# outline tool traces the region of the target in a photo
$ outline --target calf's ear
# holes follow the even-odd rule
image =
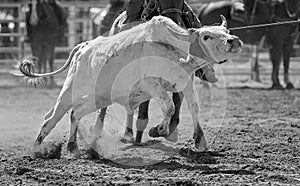
[[[198,34],[197,29],[193,28],[189,28],[191,29],[188,29],[189,35],[189,39],[190,43],[194,43],[198,37]]]
[[[203,59],[205,58],[205,54],[202,47],[200,45],[199,40],[199,36],[197,32],[195,32],[190,35],[190,41],[189,54],[193,56],[196,56]]]

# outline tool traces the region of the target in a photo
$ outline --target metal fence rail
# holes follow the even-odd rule
[[[79,42],[85,40],[92,39],[92,18],[88,15],[84,17],[78,17],[79,12],[84,10],[89,12],[89,8],[95,7],[102,8],[107,6],[108,1],[103,1],[95,2],[97,1],[88,2],[84,1],[82,2],[78,1],[76,2],[62,2],[61,4],[67,11],[69,15],[67,20],[68,26],[68,33],[65,34],[67,39],[67,46],[57,46],[55,50],[56,53],[64,53],[68,52]],[[27,6],[25,2],[19,3],[0,3],[0,10],[15,9],[18,13],[17,12],[18,17],[11,19],[0,19],[0,24],[5,23],[14,23],[16,32],[4,33],[0,33],[0,38],[2,39],[6,37],[14,37],[15,43],[8,46],[0,46],[0,56],[11,56],[11,59],[6,59],[0,58],[0,65],[4,65],[11,62],[18,60],[30,55],[30,49],[29,44],[24,42],[26,35],[25,14],[26,12],[24,10]],[[81,29],[83,30],[79,33],[74,30],[81,25]]]

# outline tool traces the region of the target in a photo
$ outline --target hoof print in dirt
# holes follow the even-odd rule
[[[197,163],[208,164],[215,164],[217,163],[216,158],[218,156],[217,153],[209,151],[203,152],[198,151],[193,148],[182,148],[179,150],[179,154],[184,157],[191,159],[197,162]]]
[[[57,144],[53,143],[45,143],[44,145],[40,147],[40,151],[37,151],[33,152],[32,158],[36,158],[51,159],[60,159],[61,155],[62,147],[62,143]]]
[[[33,170],[25,167],[17,167],[14,172],[15,175],[22,175],[28,172],[34,171]]]

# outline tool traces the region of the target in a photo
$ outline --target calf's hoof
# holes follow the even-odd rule
[[[290,82],[289,81],[286,85],[286,89],[290,89],[288,90],[293,89],[295,88],[293,84]]]
[[[205,137],[202,137],[200,142],[195,142],[195,146],[196,150],[200,152],[204,152],[208,151],[207,143],[206,142],[204,138]]]
[[[165,137],[166,140],[172,142],[177,142],[178,140],[178,129],[177,128],[172,132],[174,133],[172,133],[167,137]]]
[[[51,159],[59,159],[61,157],[62,143],[57,143],[59,144],[53,143],[48,143],[42,146],[35,147],[33,148],[33,152],[31,156],[34,159],[38,158]]]
[[[33,150],[32,154],[31,152],[31,157],[32,159],[43,158],[43,155],[41,151],[37,150]]]
[[[208,147],[204,146],[202,146],[202,145],[198,143],[199,144],[195,144],[195,149],[199,152],[207,152],[208,151]]]
[[[100,159],[100,157],[101,157],[98,153],[94,148],[91,147],[87,149],[86,153],[88,154],[88,158],[91,159]]]
[[[134,139],[132,135],[133,134],[124,134],[124,136],[119,140],[122,142],[126,144],[130,143],[134,143]]]
[[[194,135],[195,143],[195,149],[196,147],[197,151],[202,152],[204,152],[208,150],[207,143],[206,141],[203,133],[197,133]]]
[[[69,142],[67,145],[67,150],[71,153],[78,151],[78,147],[76,142]]]

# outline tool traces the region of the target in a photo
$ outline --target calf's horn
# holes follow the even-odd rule
[[[227,28],[227,22],[226,18],[222,15],[220,15],[220,16],[222,20],[222,24],[220,25],[226,28]]]

